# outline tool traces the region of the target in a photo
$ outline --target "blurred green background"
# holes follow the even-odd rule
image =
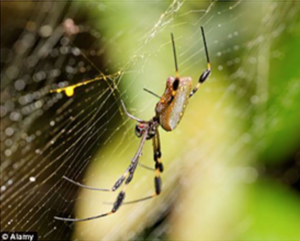
[[[299,67],[300,15],[300,4],[295,1],[278,2],[274,1],[123,1],[75,2],[1,2],[1,231],[38,231],[41,240],[300,240],[300,71]],[[180,124],[173,132],[167,133],[160,129],[161,141],[165,170],[162,175],[163,193],[157,198],[132,205],[123,205],[117,213],[108,217],[83,223],[68,223],[53,220],[53,216],[84,218],[109,211],[112,207],[102,202],[114,201],[118,193],[107,193],[85,190],[63,180],[63,175],[90,186],[109,188],[125,170],[138,147],[139,141],[134,132],[135,123],[125,117],[120,108],[120,99],[124,100],[131,114],[147,120],[153,117],[156,98],[143,91],[144,86],[161,96],[164,90],[167,77],[175,74],[170,32],[174,34],[178,59],[180,76],[191,76],[195,84],[206,67],[206,61],[199,26],[204,26],[211,60],[212,75],[191,100]],[[127,202],[154,193],[153,172],[139,167],[126,193]],[[71,85],[103,75],[107,78],[76,88],[74,96],[68,97],[63,93],[49,93],[54,89]],[[153,166],[152,143],[147,141],[140,160],[144,165]]]

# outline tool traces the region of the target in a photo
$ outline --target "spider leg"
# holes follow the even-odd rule
[[[153,135],[149,138],[149,135],[148,138],[149,140],[151,137],[153,141],[153,148],[154,158],[155,162],[159,162],[159,164],[161,172],[163,171],[163,167],[160,160],[161,154],[160,150],[160,146],[159,135],[158,130],[154,129],[155,131]],[[151,171],[155,171],[157,169],[148,166],[140,162],[139,161],[138,165],[146,169]],[[155,138],[158,138],[157,142],[155,139]],[[159,145],[156,145],[156,141],[158,144]]]
[[[159,169],[159,172],[163,172],[163,165],[161,161],[161,155],[162,157],[160,142],[159,132],[158,129],[156,129],[154,138],[153,139],[153,149],[155,165],[155,170]]]
[[[113,213],[111,212],[107,212],[109,213],[106,213],[99,215],[86,218],[79,219],[73,218],[67,218],[59,217],[55,216],[54,219],[61,221],[77,222],[82,221],[87,221],[91,220],[96,219],[107,216]]]
[[[161,96],[160,96],[153,92],[145,88],[142,89],[147,92],[160,99],[161,99]]]
[[[100,191],[106,191],[108,192],[113,190],[109,189],[99,188],[90,187],[88,186],[75,181],[65,176],[63,176],[63,180],[64,179],[72,183],[73,183],[73,184],[86,189]]]
[[[123,101],[121,99],[121,103],[124,111],[127,116],[132,119],[140,123],[147,123],[149,122],[140,119],[134,116],[128,112],[125,105]]]
[[[65,176],[63,176],[63,180],[64,179],[80,187],[91,190],[98,191],[113,192],[121,186],[121,185],[127,177],[130,169],[130,167],[128,167],[124,173],[115,183],[112,188],[109,189],[105,188],[97,188],[88,186],[75,181]]]
[[[73,184],[86,189],[91,190],[98,191],[113,192],[119,188],[130,173],[133,168],[135,169],[137,167],[133,167],[133,163],[131,163],[124,173],[115,183],[112,188],[101,188],[91,187],[75,181],[71,179],[66,176],[63,176],[63,180],[64,179],[72,183]],[[151,170],[155,170],[150,167],[144,165],[140,163],[137,163],[141,166],[146,169]],[[144,131],[146,132],[143,134],[147,133],[148,136],[148,131]],[[122,103],[124,104],[123,101]],[[141,150],[139,151],[141,152]],[[141,153],[139,154],[141,155]],[[147,136],[146,137],[147,139]]]
[[[59,217],[55,216],[54,219],[62,221],[76,222],[85,221],[96,219],[110,215],[116,212],[122,204],[125,197],[125,191],[127,186],[131,181],[133,178],[134,173],[138,164],[139,157],[141,156],[142,149],[145,143],[148,134],[148,130],[146,130],[142,137],[139,147],[135,155],[132,160],[127,172],[125,172],[126,174],[123,181],[122,182],[126,179],[125,184],[123,189],[118,195],[115,202],[113,204],[111,211],[106,213],[86,218],[79,219],[75,218],[69,218]]]
[[[149,196],[139,199],[126,202],[121,203],[124,205],[136,203],[150,199],[156,197],[161,194],[162,190],[161,185],[162,187],[162,184],[161,180],[160,173],[159,169],[156,169],[156,173],[154,181],[155,189],[155,193]]]
[[[145,201],[152,198],[156,197],[161,194],[162,190],[161,186],[162,186],[161,178],[160,176],[160,172],[158,168],[155,171],[156,173],[154,181],[155,189],[155,193],[149,196],[143,198],[130,201],[126,202],[123,202],[122,205],[124,205],[136,203],[143,201]],[[113,203],[107,202],[104,203],[108,204],[112,204]]]
[[[203,39],[204,47],[206,55],[207,63],[207,68],[201,75],[197,84],[191,92],[189,96],[191,98],[197,91],[200,86],[209,76],[211,72],[211,68],[209,58],[207,46],[205,36],[203,27],[201,25],[201,30]]]
[[[127,177],[131,167],[131,164],[126,170],[122,176],[118,179],[112,187],[113,188],[102,188],[92,187],[82,184],[79,182],[77,182],[65,176],[63,176],[63,179],[67,180],[67,181],[72,183],[80,187],[91,190],[98,191],[109,192],[113,192],[119,188]]]
[[[125,202],[122,203],[124,204],[130,204],[135,203],[153,198],[159,195],[162,191],[162,183],[160,175],[161,172],[163,172],[163,166],[161,160],[161,151],[159,134],[158,129],[156,129],[156,133],[154,137],[153,138],[153,149],[154,153],[155,169],[155,177],[154,179],[155,193],[149,196],[139,199],[131,201]]]
[[[194,87],[189,96],[190,99],[195,93],[196,93],[200,86],[209,76],[211,72],[209,65],[209,63],[207,69],[203,72],[199,79],[199,81],[195,87]]]

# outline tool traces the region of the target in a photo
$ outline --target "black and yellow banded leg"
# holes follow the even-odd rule
[[[199,81],[192,91],[191,92],[189,96],[190,99],[197,91],[202,83],[207,79],[208,79],[209,76],[211,72],[209,63],[208,62],[208,66],[207,68],[202,74],[199,79]]]
[[[161,159],[162,155],[161,151],[160,142],[159,132],[157,128],[155,136],[153,138],[153,149],[155,165],[155,170],[158,169],[159,169],[159,172],[163,172],[163,165]]]
[[[160,175],[160,172],[157,168],[156,173],[156,175],[154,181],[155,179],[155,196],[157,196],[161,193],[162,189],[162,183]]]
[[[116,212],[122,204],[125,197],[126,189],[128,185],[132,180],[136,169],[138,164],[138,161],[140,154],[138,151],[138,156],[135,156],[133,159],[128,172],[127,171],[125,178],[124,176],[124,181],[126,178],[125,184],[122,191],[119,193],[117,197],[115,203],[114,201],[113,206],[111,212],[107,213],[107,215],[106,216]],[[146,136],[145,137],[146,139]]]
[[[133,164],[132,162],[131,168],[127,174],[125,184],[122,191],[119,193],[117,198],[113,205],[113,207],[111,211],[113,213],[117,211],[122,204],[125,197],[126,187],[127,189],[128,184],[132,181],[134,173],[136,169],[138,162],[137,163],[138,158]]]
[[[207,62],[207,66],[206,70],[202,73],[197,84],[191,92],[189,96],[190,97],[191,97],[196,93],[200,86],[209,76],[211,72],[211,69],[209,57],[208,50],[206,42],[206,40],[203,27],[201,27],[201,29],[203,40],[204,46]]]
[[[155,189],[155,193],[149,196],[139,199],[131,201],[121,203],[124,205],[136,203],[150,199],[156,197],[161,194],[162,190],[162,183],[160,175],[161,172],[160,172],[159,168],[156,168],[155,173],[154,183]]]
[[[122,204],[131,204],[147,200],[155,197],[161,194],[162,190],[162,183],[160,175],[161,172],[163,172],[163,165],[161,161],[161,156],[162,156],[161,152],[160,143],[160,139],[158,130],[156,130],[156,133],[154,137],[153,138],[153,148],[154,152],[155,170],[155,176],[154,181],[155,193],[150,196],[149,196],[139,199],[131,201],[125,202]]]
[[[116,200],[113,204],[113,206],[110,212],[104,213],[99,215],[86,218],[79,218],[81,219],[71,218],[59,217],[55,216],[54,219],[62,221],[77,222],[87,221],[100,218],[111,215],[112,214],[116,212],[122,204],[123,201],[125,197],[125,192],[127,185],[128,184],[126,184],[123,189],[118,195]],[[127,174],[128,177],[129,173],[129,171]]]
[[[161,173],[162,173],[164,169],[163,166],[161,159],[162,153],[161,154],[161,149],[159,133],[158,129],[156,129],[156,134],[154,138],[153,139],[153,149],[154,153],[155,169],[155,196],[159,195],[161,193],[162,187],[161,189],[162,185],[160,174]]]

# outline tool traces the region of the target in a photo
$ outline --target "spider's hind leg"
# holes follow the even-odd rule
[[[131,181],[133,177],[135,171],[138,164],[139,156],[140,158],[142,150],[144,143],[145,143],[148,132],[146,131],[143,135],[142,139],[139,146],[138,150],[133,158],[129,167],[125,173],[123,178],[122,176],[119,180],[121,180],[121,184],[126,179],[125,184],[123,189],[118,195],[115,202],[114,201],[112,209],[109,212],[94,216],[85,218],[68,218],[55,216],[54,219],[62,221],[77,222],[83,221],[87,221],[104,217],[110,215],[114,213],[119,209],[122,204],[125,197],[125,191],[127,186]]]
[[[77,182],[65,176],[63,176],[63,180],[64,179],[78,186],[89,190],[100,191],[109,192],[113,192],[119,188],[126,178],[130,169],[130,166],[129,166],[124,173],[115,183],[112,188],[108,189],[109,188],[101,188],[91,187],[83,184],[79,182]]]

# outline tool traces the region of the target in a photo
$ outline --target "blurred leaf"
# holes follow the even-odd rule
[[[269,180],[266,180],[257,182],[249,187],[248,192],[246,206],[247,223],[249,223],[249,228],[240,238],[240,240],[300,240],[300,235],[299,229],[300,225],[300,209],[299,207],[300,197],[296,194],[279,184],[272,182]]]

